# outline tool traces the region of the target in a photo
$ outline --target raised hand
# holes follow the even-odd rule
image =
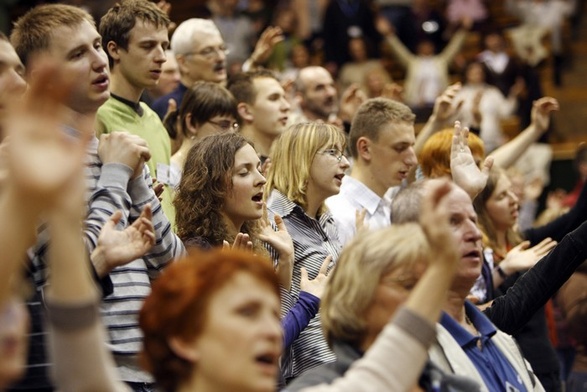
[[[499,265],[504,272],[508,275],[531,268],[543,257],[551,251],[558,243],[550,238],[546,238],[542,242],[529,249],[530,241],[525,241],[513,248],[507,253],[506,257]]]
[[[339,116],[341,120],[350,122],[354,116],[360,105],[367,100],[367,97],[357,84],[351,84],[342,94],[341,99]]]
[[[266,205],[264,203],[263,208],[263,216],[259,221],[260,231],[258,238],[272,246],[279,253],[279,262],[276,271],[280,281],[280,285],[289,290],[291,287],[291,282],[293,270],[294,258],[294,244],[280,215],[274,215],[275,224],[278,230],[275,231],[268,216]]]
[[[301,271],[300,290],[307,292],[319,298],[321,298],[324,291],[326,285],[329,279],[328,272],[329,274],[328,267],[333,258],[330,255],[326,257],[321,266],[318,274],[315,279],[309,280],[307,271],[305,267],[301,267]]]
[[[223,241],[223,249],[244,250],[242,251],[253,252],[253,243],[251,240],[249,235],[244,233],[238,233],[235,238],[231,246],[227,240]]]
[[[282,31],[280,27],[268,26],[263,32],[259,38],[256,44],[253,52],[250,58],[251,62],[255,65],[260,65],[264,63],[269,57],[273,51],[275,46],[278,43],[284,40],[284,36]]]
[[[431,257],[429,257],[430,263],[443,263],[453,271],[455,270],[460,259],[457,249],[457,245],[451,231],[448,203],[446,196],[451,190],[451,183],[447,180],[441,180],[437,183],[431,184],[432,189],[424,195],[422,202],[419,222],[425,234],[430,247]]]
[[[91,260],[99,276],[105,276],[116,267],[124,265],[136,259],[141,257],[148,252],[155,243],[155,232],[152,220],[152,212],[151,208],[148,204],[144,208],[139,217],[130,225],[123,230],[117,230],[116,227],[122,217],[122,212],[119,210],[115,212],[101,230],[98,240],[97,246],[92,253]]]
[[[481,170],[477,165],[468,145],[468,128],[462,128],[460,122],[456,121],[454,127],[454,131],[451,149],[451,158],[450,162],[452,178],[454,182],[462,188],[470,195],[472,199],[485,187],[490,170],[493,164],[493,157],[486,158]]]
[[[444,123],[454,116],[458,113],[463,103],[463,100],[455,104],[455,97],[461,89],[461,83],[456,83],[447,87],[443,92],[435,101],[432,115],[438,123]]]
[[[531,115],[532,123],[536,128],[540,132],[544,132],[548,129],[550,122],[550,114],[554,111],[558,111],[560,107],[558,102],[555,98],[549,97],[543,97],[535,101],[534,101]]]

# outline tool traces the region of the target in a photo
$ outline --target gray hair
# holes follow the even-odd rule
[[[221,35],[221,34],[214,22],[208,19],[192,18],[181,23],[176,29],[171,39],[170,45],[173,52],[176,56],[179,55],[188,53],[192,51],[194,46],[194,41],[198,40],[198,35],[203,34],[216,34]]]

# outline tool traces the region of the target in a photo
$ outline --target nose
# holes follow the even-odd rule
[[[266,183],[266,179],[263,175],[258,169],[257,172],[256,185],[261,186],[265,185]]]
[[[508,193],[508,195],[510,199],[510,204],[517,204],[519,203],[519,199],[515,193],[511,190],[509,190]]]
[[[412,167],[416,165],[417,163],[417,157],[414,150],[413,146],[410,146],[406,152],[406,156],[404,162],[407,166]]]
[[[481,240],[482,239],[482,235],[476,223],[470,220],[467,220],[466,223],[467,227],[466,228],[465,234],[465,238],[467,241],[471,241],[476,242]]]
[[[15,70],[11,69],[9,72],[8,79],[6,86],[6,91],[12,94],[17,94],[19,95],[25,92],[26,87],[26,83],[23,77]]]
[[[103,50],[101,46],[99,49],[94,49],[93,52],[92,66],[95,71],[102,71],[108,64],[108,59],[106,54],[104,50]]]
[[[158,45],[156,50],[157,52],[155,56],[155,62],[162,64],[166,62],[167,60],[165,50],[162,45]]]
[[[287,112],[290,110],[291,106],[288,100],[284,97],[282,97],[281,102],[281,109],[282,111]]]
[[[345,170],[349,168],[350,167],[350,163],[346,156],[343,155],[341,158],[340,163],[340,167],[344,169]]]
[[[269,339],[273,341],[281,342],[283,335],[283,330],[280,322],[278,318],[273,316],[272,314],[268,314],[262,325],[264,335]]]

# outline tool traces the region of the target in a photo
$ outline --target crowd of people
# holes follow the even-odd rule
[[[9,36],[0,33],[0,234],[0,389],[10,391],[399,391],[587,391],[585,265],[587,250],[587,185],[582,177],[565,209],[533,228],[537,199],[548,179],[549,149],[536,143],[544,136],[559,105],[555,98],[540,96],[532,66],[506,50],[506,34],[496,29],[483,1],[447,1],[445,17],[427,1],[291,0],[275,7],[275,27],[261,1],[249,0],[244,13],[234,0],[211,0],[209,19],[191,18],[177,24],[169,18],[169,3],[144,0],[120,0],[96,20],[83,7],[59,3],[34,6],[15,21]],[[548,316],[556,292],[559,306],[577,350],[573,368],[563,368],[549,336]],[[486,49],[464,62],[460,51],[470,30],[483,34]],[[388,50],[406,70],[406,80],[394,82],[381,54]],[[502,118],[518,114],[523,128],[512,138],[501,132]],[[582,174],[586,154],[578,152],[577,167]],[[509,7],[531,7],[526,2],[509,1]],[[464,75],[460,83],[454,76],[458,66]]]

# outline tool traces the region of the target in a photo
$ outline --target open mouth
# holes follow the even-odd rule
[[[479,258],[481,256],[481,252],[477,250],[473,250],[465,254],[464,257],[471,258]]]
[[[263,194],[264,193],[260,192],[258,193],[252,197],[252,200],[255,202],[259,203],[263,201]]]
[[[344,179],[345,174],[343,173],[341,174],[334,175],[336,176],[334,177],[340,181],[342,181],[343,177]]]
[[[102,75],[98,77],[91,83],[97,85],[103,84],[107,82],[108,82],[108,78],[106,75]]]

